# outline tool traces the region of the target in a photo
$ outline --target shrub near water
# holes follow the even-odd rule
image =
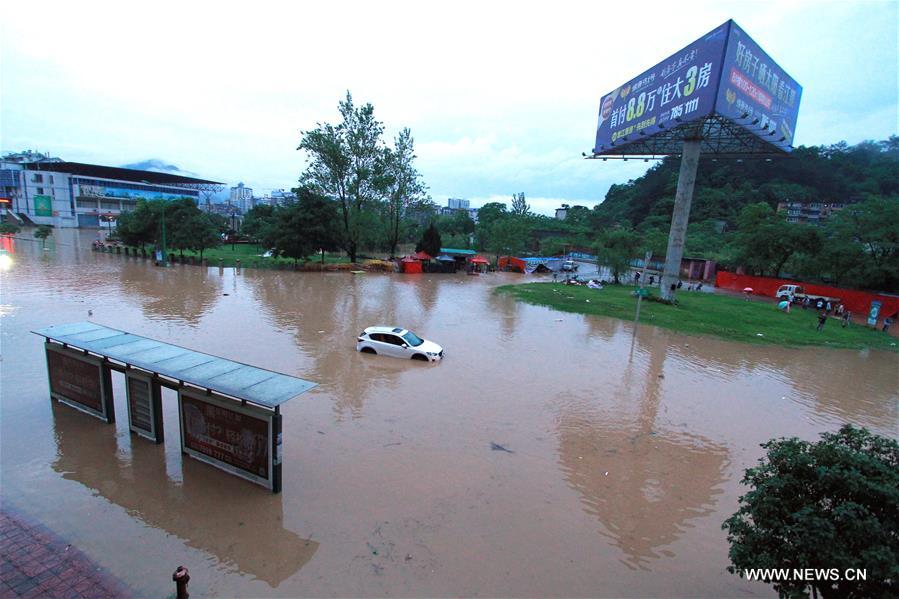
[[[767,579],[782,597],[807,596],[808,588],[824,597],[896,597],[899,593],[899,443],[846,424],[838,433],[823,433],[821,441],[810,443],[796,438],[773,440],[762,445],[768,452],[757,467],[748,469],[742,482],[752,488],[740,500],[739,510],[723,524],[730,543],[731,572],[744,574],[749,569],[833,570],[833,575],[844,578],[846,570],[864,570],[866,580],[804,580],[792,575],[786,580]]]
[[[778,310],[773,302],[756,297],[747,302],[744,298],[703,292],[692,292],[681,289],[677,294],[678,305],[667,305],[659,302],[643,301],[641,310],[640,324],[649,324],[688,334],[708,335],[747,343],[795,346],[821,346],[852,349],[875,348],[899,352],[899,343],[896,338],[854,322],[844,330],[838,317],[829,318],[822,332],[816,332],[817,312],[796,307],[788,314]],[[498,287],[496,292],[513,294],[519,300],[568,312],[611,317],[633,321],[635,315],[636,299],[633,295],[634,287],[626,285],[608,285],[601,290],[555,283],[531,283]]]

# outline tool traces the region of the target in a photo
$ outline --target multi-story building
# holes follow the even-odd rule
[[[237,206],[241,213],[245,213],[253,207],[253,189],[245,186],[241,181],[237,186],[230,188],[230,203],[235,206]]]
[[[100,215],[112,221],[122,212],[132,210],[139,200],[188,198],[199,203],[201,193],[221,188],[221,183],[172,174],[70,162],[31,152],[5,155],[0,161],[0,197],[9,199],[9,210],[16,219],[26,223],[50,225],[63,228],[80,227],[94,228],[100,226]]]
[[[822,224],[834,214],[845,207],[847,203],[801,202],[779,202],[777,212],[781,214],[785,214],[787,222],[796,223],[806,223],[816,225]]]
[[[470,204],[469,200],[460,198],[449,198],[447,201],[447,207],[439,207],[439,214],[444,215],[451,215],[458,211],[466,211],[471,219],[476,223],[478,222],[478,209],[474,208],[470,208]]]

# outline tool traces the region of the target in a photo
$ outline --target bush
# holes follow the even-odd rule
[[[769,581],[782,597],[805,596],[808,588],[824,597],[896,597],[899,592],[899,443],[846,424],[838,433],[823,433],[821,442],[811,443],[794,438],[773,440],[762,445],[768,452],[758,466],[747,470],[742,482],[752,488],[740,501],[739,510],[723,524],[730,543],[730,573],[740,573],[749,568],[836,569],[841,574],[848,569],[866,569],[866,581]]]

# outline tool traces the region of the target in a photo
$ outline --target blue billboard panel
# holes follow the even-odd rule
[[[594,151],[601,152],[643,136],[654,134],[670,125],[675,126],[704,117],[713,112],[728,31],[729,22],[720,26],[662,62],[603,97],[601,102]]]
[[[773,144],[788,150],[794,138],[802,88],[781,68],[735,23],[731,21],[720,86],[715,111],[720,115],[733,121]]]
[[[606,95],[601,99],[594,154],[667,154],[680,152],[682,140],[700,133],[712,151],[724,152],[763,153],[775,150],[789,151],[794,137],[802,89],[733,21],[729,20],[682,50]],[[686,125],[724,119],[736,124],[739,128],[712,125],[701,128]]]

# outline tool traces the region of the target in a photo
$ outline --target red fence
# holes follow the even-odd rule
[[[759,295],[774,298],[777,290],[781,285],[794,284],[802,286],[807,293],[817,294],[839,298],[845,307],[855,314],[860,316],[869,312],[872,300],[882,301],[880,312],[881,317],[892,315],[899,310],[899,296],[879,294],[870,292],[833,287],[824,285],[810,284],[793,280],[735,274],[730,272],[719,271],[716,276],[716,287],[729,290],[740,291],[747,287],[752,287],[754,295]]]

